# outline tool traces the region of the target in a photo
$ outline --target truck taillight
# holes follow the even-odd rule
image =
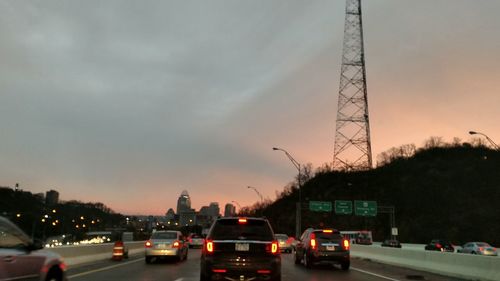
[[[271,245],[271,252],[272,254],[276,254],[279,253],[279,248],[278,241],[273,241]]]
[[[204,248],[206,252],[206,253],[210,254],[213,253],[214,249],[213,241],[206,240],[205,242],[205,246]]]
[[[269,253],[275,254],[279,254],[280,253],[279,246],[279,241],[275,240],[268,244],[266,246],[266,251]]]
[[[310,245],[313,250],[315,250],[317,245],[316,242],[315,235],[316,234],[312,233],[310,239]]]
[[[349,240],[345,239],[343,241],[343,245],[345,250],[349,250],[350,246]]]

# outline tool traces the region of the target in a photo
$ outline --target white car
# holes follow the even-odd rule
[[[52,281],[63,281],[67,280],[65,272],[66,266],[59,255],[50,251],[44,250],[41,242],[34,242],[20,229],[6,218],[0,216],[0,280],[29,280]]]
[[[498,254],[496,248],[492,246],[485,242],[469,242],[465,244],[464,244],[462,248],[463,249],[458,250],[459,253],[466,253],[484,255],[493,256],[497,256]]]
[[[145,243],[145,262],[149,264],[152,262],[153,258],[174,258],[178,261],[186,260],[188,255],[188,243],[180,231],[157,231],[152,234],[150,239]]]

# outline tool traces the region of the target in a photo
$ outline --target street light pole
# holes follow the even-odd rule
[[[247,188],[252,189],[256,192],[259,197],[261,202],[265,201],[263,200],[263,196],[261,194],[257,189],[257,188],[251,186],[247,186]]]
[[[241,206],[237,201],[233,200],[230,202],[237,204],[238,208],[240,208],[241,210]]]
[[[296,168],[297,168],[298,172],[298,186],[299,198],[297,203],[296,204],[296,231],[295,236],[298,240],[301,234],[301,214],[302,216],[301,208],[302,204],[301,195],[301,164],[294,159],[286,150],[279,148],[273,147],[272,149],[276,151],[278,150],[284,152],[285,154]]]
[[[476,134],[484,136],[496,150],[500,150],[500,146],[498,145],[490,138],[485,134],[480,132],[473,131],[469,131],[470,136],[471,135],[475,135]]]

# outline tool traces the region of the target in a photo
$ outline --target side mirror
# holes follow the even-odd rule
[[[34,243],[29,244],[27,248],[28,251],[32,251],[39,250],[44,248],[44,246],[41,240],[37,239],[36,239],[32,242]]]

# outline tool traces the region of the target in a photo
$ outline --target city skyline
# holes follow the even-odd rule
[[[33,193],[57,190],[64,201],[102,202],[116,212],[161,215],[171,206],[175,209],[178,194],[186,189],[194,196],[190,205],[197,209],[210,202],[230,203],[236,201],[242,206],[249,206],[261,200],[249,186],[255,187],[265,199],[272,199],[297,176],[297,170],[285,155],[271,148],[285,148],[299,163],[317,168],[332,163],[345,15],[345,1],[263,1],[239,2],[215,1],[196,3],[189,1],[150,1],[146,3],[131,1],[1,1],[0,8],[0,130],[3,139],[0,148],[0,186],[15,186]],[[447,143],[458,137],[463,142],[471,141],[470,130],[483,132],[499,144],[500,100],[500,67],[497,62],[500,38],[494,35],[500,27],[499,1],[442,0],[438,1],[379,0],[362,2],[368,98],[373,159],[393,147],[410,144],[420,147],[431,137],[442,137]]]

